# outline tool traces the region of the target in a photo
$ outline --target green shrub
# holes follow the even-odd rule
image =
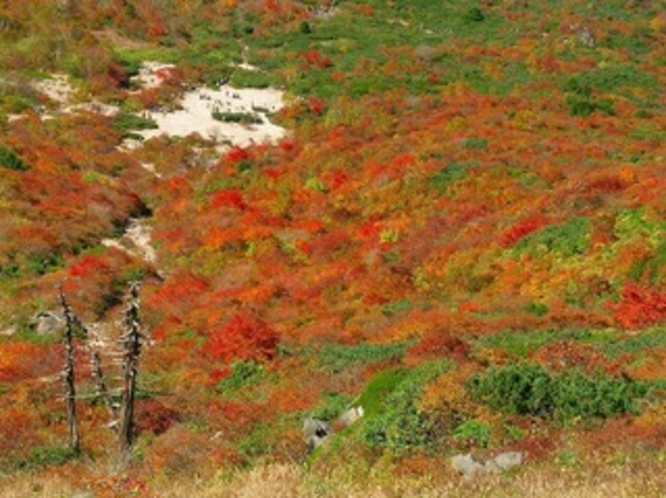
[[[547,314],[549,310],[548,306],[542,303],[531,301],[525,306],[524,310],[529,313],[531,313],[537,316],[543,316]]]
[[[464,142],[464,148],[474,150],[483,150],[487,148],[488,144],[487,139],[479,137],[467,137]]]
[[[228,112],[214,111],[212,114],[213,119],[223,122],[228,123],[258,124],[262,124],[263,122],[262,118],[253,113],[245,112]]]
[[[646,395],[649,389],[648,384],[625,378],[616,378],[600,372],[593,376],[589,376],[577,370],[571,370],[559,375],[552,375],[543,367],[534,363],[521,362],[499,367],[492,367],[483,376],[477,375],[471,378],[467,387],[472,395],[495,410],[510,414],[547,417],[552,417],[563,422],[578,419],[589,420],[595,418],[606,418],[620,414],[637,412],[636,401]]]
[[[562,87],[564,91],[568,93],[566,100],[571,115],[574,116],[586,117],[597,111],[603,112],[608,115],[616,115],[613,106],[613,101],[609,99],[598,100],[594,98],[592,89],[594,84],[603,86],[603,81],[591,80],[587,77],[573,77],[566,82]]]
[[[26,96],[16,95],[2,95],[4,89],[0,88],[0,110],[2,113],[13,114],[19,114],[24,111],[33,107],[35,99]]]
[[[449,186],[453,183],[466,177],[468,168],[465,164],[454,162],[450,163],[444,168],[434,174],[430,181],[431,186],[440,193],[445,193]]]
[[[133,130],[138,130],[157,129],[158,127],[157,123],[153,119],[141,117],[134,114],[123,112],[121,112],[115,116],[113,126],[126,137]]]
[[[272,77],[267,73],[261,71],[243,70],[236,70],[231,74],[230,82],[233,87],[240,88],[268,88],[273,82]]]
[[[359,404],[364,408],[366,420],[371,418],[381,412],[385,398],[407,375],[408,371],[402,367],[397,369],[390,369],[382,371],[372,377],[368,383],[365,390],[359,399]]]
[[[607,115],[615,115],[612,101],[608,99],[597,101],[588,97],[570,96],[566,98],[566,102],[569,107],[570,114],[573,116],[588,117],[594,112],[599,111]]]
[[[17,278],[21,276],[21,269],[19,265],[13,262],[10,262],[0,265],[0,276],[4,279],[12,279]]]
[[[321,348],[319,355],[319,360],[322,367],[335,373],[343,371],[350,367],[364,365],[394,359],[401,359],[409,343],[401,342],[402,343],[384,344],[360,344],[355,346],[335,345],[327,345]]]
[[[481,10],[477,7],[473,7],[468,10],[465,14],[465,20],[471,22],[480,22],[484,20],[485,16]]]
[[[418,403],[422,389],[452,367],[453,363],[447,360],[439,360],[422,364],[410,371],[404,371],[393,385],[382,382],[384,388],[381,399],[375,400],[374,409],[366,411],[365,421],[362,431],[362,439],[369,448],[389,448],[398,452],[419,448],[426,450],[441,449],[447,436],[447,429],[440,424],[436,416],[421,409]],[[363,395],[360,404],[365,408]]]
[[[64,266],[64,259],[61,253],[54,252],[48,253],[27,255],[24,268],[30,273],[34,275],[44,275],[61,268]]]
[[[231,374],[220,381],[216,387],[217,391],[225,393],[238,391],[243,388],[251,386],[256,384],[265,377],[265,370],[262,364],[251,361],[237,361],[232,364],[231,369]]]
[[[558,420],[565,421],[581,418],[585,420],[593,418],[608,418],[618,414],[631,413],[637,413],[636,400],[643,397],[648,393],[647,384],[626,379],[619,379],[603,374],[598,374],[594,377],[589,377],[576,370],[570,370],[557,377],[552,385],[553,393],[554,415]]]
[[[1,144],[0,145],[0,166],[11,170],[18,171],[27,171],[29,168],[29,166],[25,164],[17,154],[7,147]]]
[[[382,313],[387,316],[391,316],[402,312],[411,310],[413,306],[410,300],[402,299],[397,301],[383,305],[381,308]]]
[[[659,326],[648,330],[644,330],[638,335],[627,337],[621,335],[622,339],[609,344],[604,347],[604,353],[612,357],[617,357],[623,354],[639,355],[646,352],[655,351],[666,347],[666,326]]]
[[[475,376],[471,378],[468,388],[474,397],[487,404],[493,409],[512,414],[542,416],[553,412],[552,386],[552,380],[548,372],[538,364],[521,362],[499,367],[491,367],[484,376]]]
[[[492,431],[490,425],[484,422],[472,419],[459,424],[454,430],[452,437],[453,440],[459,442],[472,446],[487,447],[490,441]]]
[[[563,256],[568,257],[584,253],[588,250],[590,236],[591,224],[589,219],[585,217],[574,217],[566,222],[558,225],[553,225],[546,227],[539,231],[531,233],[520,240],[515,246],[515,250],[517,254],[522,254],[527,253],[533,256],[538,256],[546,252],[555,252],[559,253]]]
[[[620,239],[631,239],[638,236],[645,237],[655,246],[663,243],[666,232],[666,225],[663,221],[651,219],[647,214],[644,206],[641,207],[624,209],[619,212],[616,217],[613,229],[613,235]]]
[[[71,460],[78,458],[79,454],[78,452],[69,448],[60,446],[36,446],[31,449],[27,457],[16,462],[16,466],[21,469],[29,470],[52,466],[61,465]]]
[[[316,419],[327,421],[331,421],[340,416],[345,410],[349,408],[353,400],[351,397],[335,392],[329,392],[324,394],[321,400],[315,408],[312,414]]]

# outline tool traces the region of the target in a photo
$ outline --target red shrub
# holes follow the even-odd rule
[[[244,209],[246,206],[243,200],[243,197],[241,191],[237,189],[225,189],[214,193],[211,200],[211,204],[213,208],[230,207],[240,209]]]
[[[249,160],[251,157],[250,153],[246,150],[238,146],[234,146],[227,152],[226,156],[226,160],[232,164],[236,164],[244,160]]]
[[[332,66],[332,62],[330,58],[323,56],[319,51],[315,49],[311,49],[301,54],[302,58],[309,67],[325,68]]]
[[[626,329],[636,329],[643,328],[666,321],[666,293],[647,286],[642,286],[634,282],[627,282],[623,289],[620,301],[617,304],[609,303],[608,307],[613,311],[613,318],[620,326]]]
[[[419,343],[407,350],[408,354],[413,356],[440,357],[444,357],[458,360],[462,360],[466,358],[470,351],[469,345],[458,338],[447,333],[439,332],[432,332],[421,339]]]
[[[323,99],[318,98],[314,97],[307,98],[307,106],[310,113],[314,115],[320,115],[324,113],[325,107],[325,103]]]
[[[179,419],[178,413],[174,410],[165,406],[157,400],[151,399],[137,401],[137,405],[136,426],[139,433],[150,432],[157,435],[164,433]]]
[[[154,303],[166,306],[171,306],[183,302],[190,302],[208,290],[208,285],[206,281],[185,271],[172,274],[153,297]]]
[[[272,358],[275,354],[279,340],[278,334],[266,323],[252,316],[248,313],[240,312],[231,317],[227,322],[217,329],[211,332],[205,346],[207,351],[214,358],[229,361],[236,359],[252,360],[259,361]]]
[[[86,255],[78,261],[70,268],[69,272],[71,276],[80,277],[87,277],[94,274],[109,272],[109,266],[102,257],[93,255]]]
[[[543,226],[544,222],[543,217],[533,216],[517,223],[506,230],[502,235],[500,239],[500,245],[503,247],[508,247],[512,246],[521,239],[527,235],[537,230]]]

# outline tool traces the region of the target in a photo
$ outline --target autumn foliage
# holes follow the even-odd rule
[[[146,472],[172,476],[230,463],[303,458],[300,434],[303,418],[313,412],[335,418],[361,398],[370,415],[351,432],[352,453],[372,465],[401,457],[423,470],[451,450],[492,452],[508,448],[528,450],[534,460],[569,451],[578,415],[564,431],[547,407],[503,412],[500,405],[516,393],[501,391],[501,383],[556,379],[558,396],[570,388],[604,394],[596,375],[620,392],[629,381],[661,382],[664,376],[666,305],[666,181],[663,91],[664,14],[655,14],[655,2],[480,2],[308,2],[263,0],[94,2],[41,0],[0,5],[0,60],[7,69],[0,83],[0,399],[9,407],[0,424],[0,475],[34,447],[59,440],[62,406],[46,399],[55,388],[42,386],[58,372],[61,349],[55,336],[39,335],[38,313],[57,309],[53,290],[60,284],[86,321],[111,328],[125,282],[143,280],[145,321],[152,334],[146,352],[137,419]],[[67,110],[37,84],[54,72],[67,73],[73,88],[70,104],[114,105],[131,119],[178,110],[183,94],[238,79],[259,92],[268,85],[285,91],[284,108],[257,110],[286,133],[277,143],[192,134],[143,139],[117,117],[88,108]],[[650,434],[650,444],[663,449],[663,393],[657,389],[635,405],[650,412],[612,411],[586,429],[622,428],[614,417],[620,413],[628,434]],[[144,59],[174,62],[175,67],[157,72],[157,87],[143,87],[133,78]],[[140,217],[157,260],[146,261],[125,233]],[[470,383],[490,371],[501,372],[487,386],[490,404],[470,396]],[[92,427],[105,417],[104,407],[81,399],[83,423]],[[84,368],[84,391],[94,389]],[[242,135],[255,125],[237,125]],[[95,438],[110,437],[99,428]]]
[[[638,329],[664,323],[666,320],[666,292],[656,289],[652,287],[638,284],[634,282],[627,282],[622,290],[621,297],[618,303],[609,305],[613,313],[613,317],[620,326],[626,329]]]
[[[265,322],[254,317],[250,313],[240,312],[230,317],[223,325],[210,332],[206,342],[205,351],[214,358],[229,361],[239,359],[261,361],[269,360],[275,356],[279,340],[278,334]]]

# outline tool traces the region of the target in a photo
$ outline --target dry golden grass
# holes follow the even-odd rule
[[[386,476],[376,479],[370,477],[364,481],[352,480],[345,469],[341,469],[325,479],[304,472],[294,465],[267,465],[240,474],[231,479],[203,483],[194,490],[187,483],[156,490],[157,496],[172,497],[196,496],[204,498],[222,497],[237,498],[290,498],[294,497],[317,498],[321,497],[384,498],[490,497],[507,497],[626,498],[666,498],[666,466],[662,464],[651,464],[646,462],[639,465],[631,465],[590,468],[563,468],[551,467],[529,470],[510,476],[487,476],[467,481],[451,475],[447,468],[442,471],[451,477],[436,485],[431,478],[397,478],[389,482]]]
[[[72,485],[72,479],[51,472],[38,475],[24,474],[0,477],[0,498],[46,497],[76,497],[97,498],[134,496],[168,498],[320,498],[392,498],[487,497],[638,498],[666,498],[666,460],[642,457],[639,461],[622,464],[605,464],[600,461],[572,466],[563,466],[552,464],[525,467],[515,474],[483,476],[468,480],[460,478],[444,465],[440,475],[427,477],[399,476],[389,470],[369,471],[364,477],[351,465],[334,469],[323,476],[295,464],[264,464],[254,468],[203,480],[187,476],[145,478],[147,489],[110,488],[105,486],[103,491],[96,490],[93,475],[87,477],[93,481],[81,485],[80,476],[76,476],[78,485]]]
[[[66,477],[48,474],[43,475],[19,474],[9,476],[4,476],[0,477],[0,498],[53,497],[69,497],[74,496],[77,491],[70,483]]]

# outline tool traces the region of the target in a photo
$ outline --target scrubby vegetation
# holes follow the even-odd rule
[[[663,496],[666,454],[666,115],[663,47],[666,45],[666,17],[658,2],[204,1],[58,1],[6,2],[0,7],[0,487],[17,495],[90,492],[96,496]],[[57,326],[47,329],[44,312],[57,310],[59,284],[82,320],[111,336],[128,282],[142,281],[142,317],[148,333],[138,376],[133,466],[117,471],[106,407],[94,397],[88,350],[79,347],[81,454],[66,450],[65,408],[58,376],[64,353]],[[146,112],[177,109],[179,96],[193,88],[229,83],[259,89],[274,85],[286,91],[286,106],[274,114],[253,108],[254,113],[210,110],[218,121],[257,125],[255,111],[286,127],[287,135],[278,142],[219,148],[200,135],[143,139],[135,148],[126,146],[138,131],[157,126]],[[506,476],[482,476],[469,482],[458,479],[448,461],[462,451],[487,457],[509,449],[526,454],[525,464]],[[156,260],[115,243],[135,218],[142,218],[151,231]],[[334,435],[308,455],[301,428],[308,415],[329,422]],[[94,102],[92,107],[67,109],[43,84],[56,72],[70,81],[69,105]],[[159,73],[160,86],[142,86],[135,79],[144,61],[159,61],[176,65]],[[350,427],[339,422],[346,409],[362,405],[365,415]],[[114,117],[94,110],[112,104],[121,110]]]

